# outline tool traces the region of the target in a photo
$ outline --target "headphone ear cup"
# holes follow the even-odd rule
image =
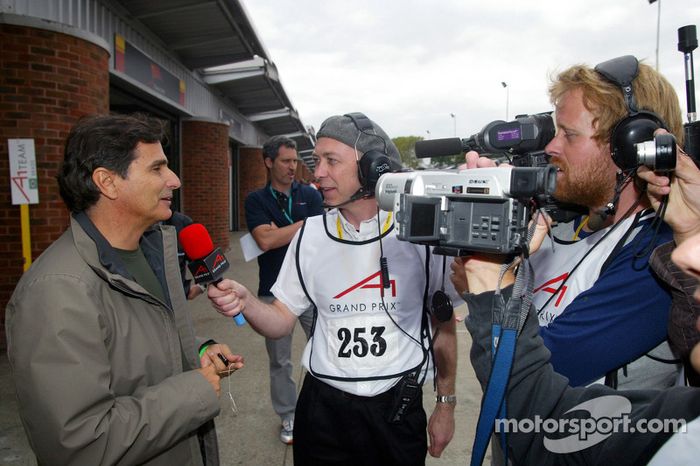
[[[644,111],[632,115],[625,118],[618,122],[612,132],[610,142],[612,159],[619,168],[623,170],[631,170],[639,165],[637,154],[636,144],[653,139],[654,131],[659,128],[665,128],[663,121],[653,113]]]
[[[374,150],[365,153],[361,158],[359,162],[360,181],[361,181],[363,190],[369,195],[374,195],[375,188],[378,181],[382,174],[387,173],[392,171],[390,160],[388,156],[382,152]]]

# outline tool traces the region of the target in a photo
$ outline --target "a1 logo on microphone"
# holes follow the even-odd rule
[[[196,283],[209,283],[218,281],[222,276],[225,271],[229,268],[230,264],[225,255],[221,252],[220,248],[215,248],[213,251],[203,258],[198,260],[190,261],[188,266]]]
[[[196,284],[218,284],[223,278],[223,274],[231,266],[220,248],[214,248],[213,243],[209,234],[205,227],[201,224],[194,223],[182,229],[179,235],[179,241],[187,257],[190,261],[188,265]],[[233,317],[236,325],[241,326],[246,323],[244,316],[240,312]]]

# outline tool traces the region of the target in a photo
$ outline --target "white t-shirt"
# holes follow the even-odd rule
[[[416,368],[426,361],[428,341],[421,336],[425,284],[425,246],[398,241],[388,212],[379,212],[379,226],[376,217],[361,223],[359,232],[341,216],[336,208],[324,215],[308,218],[302,236],[299,254],[299,263],[303,284],[297,272],[297,250],[300,231],[291,242],[276,282],[271,289],[274,295],[294,313],[300,315],[315,304],[318,310],[312,336],[305,348],[301,362],[314,376],[339,389],[356,395],[373,396],[383,393],[394,385],[401,374]],[[431,256],[429,297],[442,286],[442,256]],[[379,227],[383,230],[381,247],[388,264],[390,286],[384,289],[381,284]],[[457,295],[448,279],[444,288],[454,299]],[[308,300],[304,287],[313,301]]]

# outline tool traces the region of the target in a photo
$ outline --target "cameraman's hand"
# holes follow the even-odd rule
[[[465,154],[466,167],[467,169],[490,167],[496,167],[497,165],[495,161],[488,158],[480,156],[476,151],[470,151]]]
[[[469,291],[468,283],[467,278],[464,267],[466,267],[464,263],[466,259],[465,257],[455,257],[450,265],[451,272],[450,279],[455,289],[460,296]]]
[[[492,291],[496,289],[498,285],[498,279],[501,267],[504,262],[505,256],[501,255],[481,254],[475,254],[475,255],[462,258],[463,270],[466,280],[468,292],[475,294],[479,294],[488,291]],[[501,283],[501,289],[514,283],[515,278],[511,267],[505,274]]]
[[[668,194],[668,205],[666,209],[664,220],[670,225],[674,233],[674,239],[677,245],[681,244],[684,240],[693,235],[700,232],[700,171],[691,158],[683,152],[681,148],[677,147],[677,158],[676,169],[671,177],[655,173],[646,167],[640,167],[637,172],[640,178],[647,182],[647,193],[653,208],[657,211],[664,196]],[[664,134],[666,130],[660,129],[654,134]]]
[[[531,255],[538,251],[551,227],[552,219],[549,215],[545,213],[537,212],[534,217],[530,222],[530,227],[533,221],[536,221],[535,229],[532,237],[529,243],[529,254]]]
[[[469,257],[456,258],[451,265],[452,272],[450,277],[457,291],[461,294],[465,291],[476,294],[496,289],[501,266],[504,262],[504,256],[498,255],[477,254]],[[536,226],[529,244],[530,255],[538,250],[547,234],[551,220],[550,216],[536,214]],[[514,282],[515,278],[511,267],[505,274],[501,283],[501,288],[508,286]]]

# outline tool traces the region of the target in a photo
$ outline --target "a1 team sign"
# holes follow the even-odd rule
[[[37,204],[39,201],[38,184],[36,164],[34,139],[8,139],[8,145],[12,202],[13,205],[31,204]]]

